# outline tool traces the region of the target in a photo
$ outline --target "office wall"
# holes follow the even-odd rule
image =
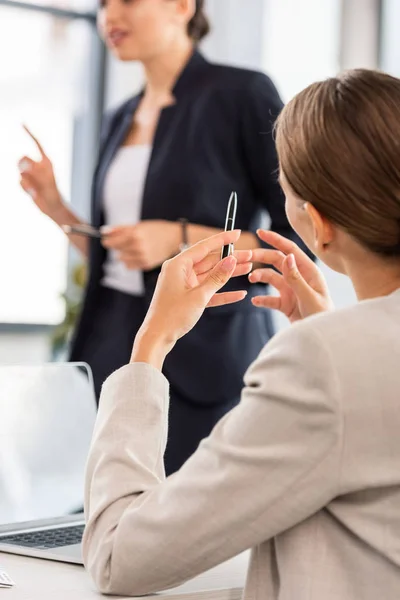
[[[400,37],[399,33],[400,17],[400,0],[382,0],[382,18],[381,22],[382,40],[380,51],[381,55],[381,68],[386,71],[400,78]]]

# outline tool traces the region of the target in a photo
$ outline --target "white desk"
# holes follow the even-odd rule
[[[0,600],[99,600],[100,596],[94,589],[89,577],[82,567],[61,563],[0,553],[0,564],[14,581],[16,585],[10,589],[0,589]],[[179,587],[162,594],[168,600],[175,598],[183,600],[240,600],[245,580],[249,553],[245,553],[224,564],[205,573]]]

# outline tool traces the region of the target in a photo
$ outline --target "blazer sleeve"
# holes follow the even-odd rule
[[[163,456],[167,437],[168,385],[162,374],[148,365],[140,364],[129,365],[114,373],[104,385],[86,476],[85,506],[87,521],[83,542],[84,563],[102,593],[126,595],[145,595],[172,587],[294,526],[326,505],[337,495],[340,458],[341,423],[336,378],[329,354],[318,335],[308,328],[295,326],[274,338],[248,372],[241,403],[220,421],[210,436],[180,470],[168,479],[164,479]]]
[[[278,182],[279,168],[276,146],[274,138],[274,126],[277,118],[283,107],[283,103],[275,86],[269,77],[261,73],[255,73],[251,83],[243,93],[242,116],[241,115],[242,137],[247,169],[250,175],[259,205],[266,209],[271,220],[270,229],[293,241],[301,247],[309,256],[313,256],[290,225],[286,216],[284,195]],[[260,242],[264,247],[268,247],[266,243]]]

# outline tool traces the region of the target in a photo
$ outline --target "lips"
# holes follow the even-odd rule
[[[125,40],[128,35],[129,34],[125,31],[117,29],[113,29],[115,30],[112,30],[108,33],[107,38],[110,44],[114,46],[119,46]]]

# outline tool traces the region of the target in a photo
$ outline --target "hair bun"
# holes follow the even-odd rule
[[[200,42],[203,38],[207,36],[210,31],[210,24],[208,19],[204,11],[204,0],[196,0],[196,11],[193,17],[188,24],[188,35],[196,42]]]

